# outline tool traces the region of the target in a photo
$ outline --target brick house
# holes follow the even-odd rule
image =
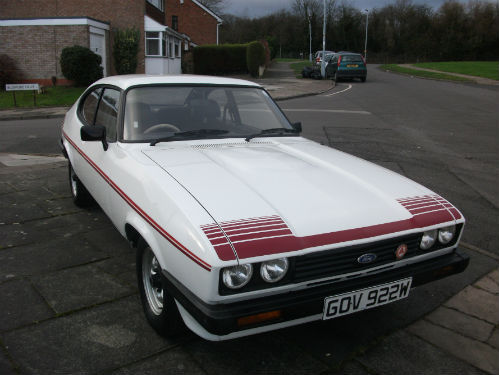
[[[181,74],[181,62],[182,51],[186,51],[196,45],[218,43],[218,26],[222,23],[222,19],[196,0],[20,0],[0,0],[0,55],[6,55],[14,61],[25,82],[37,82],[47,85],[51,84],[51,77],[56,76],[59,85],[66,82],[61,72],[59,60],[62,49],[67,46],[80,45],[91,49],[102,57],[102,64],[105,76],[115,74],[112,55],[113,30],[134,27],[141,31],[139,47],[137,73],[158,74]]]

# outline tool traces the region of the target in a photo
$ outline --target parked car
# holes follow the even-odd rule
[[[359,54],[348,52],[340,52],[333,55],[326,67],[326,77],[332,79],[337,82],[341,79],[348,79],[359,78],[363,82],[365,82],[367,77],[367,67],[363,56]]]
[[[257,84],[247,81],[215,77],[130,75],[104,78],[90,86],[67,113],[62,128],[61,145],[68,162],[69,187],[75,204],[86,207],[94,198],[119,231],[136,250],[136,272],[145,316],[154,329],[166,336],[180,333],[184,325],[207,340],[224,340],[318,320],[325,320],[365,310],[406,298],[414,287],[465,270],[470,258],[457,248],[465,221],[459,210],[441,196],[418,184],[389,170],[299,136],[301,123],[292,124],[266,91]]]
[[[323,52],[325,52],[325,55],[332,54],[334,54],[334,51],[325,50],[327,51],[320,50],[315,53],[315,65],[321,66],[320,65],[322,64],[322,60]]]

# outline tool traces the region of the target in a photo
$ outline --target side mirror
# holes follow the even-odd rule
[[[291,124],[293,128],[297,133],[301,133],[302,131],[302,126],[301,122],[296,122]]]
[[[93,125],[95,126],[88,125],[84,125],[80,131],[81,140],[86,141],[98,141],[102,142],[105,152],[108,148],[108,144],[106,140],[106,128],[101,125]]]

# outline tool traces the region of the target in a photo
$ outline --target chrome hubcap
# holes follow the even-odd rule
[[[161,271],[159,263],[149,247],[144,250],[142,262],[142,276],[145,294],[151,311],[156,315],[160,315],[163,310],[163,289],[161,279]]]

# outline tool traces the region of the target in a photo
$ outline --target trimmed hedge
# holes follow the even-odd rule
[[[77,86],[87,86],[103,77],[103,69],[100,65],[102,60],[101,56],[94,53],[88,48],[76,45],[74,46],[64,48],[61,53],[60,62],[62,72],[65,78],[69,80],[74,81]]]
[[[124,74],[132,74],[136,72],[138,62],[137,60],[137,56],[139,48],[140,33],[139,29],[131,28],[130,29],[118,30],[114,30],[114,43],[113,48],[114,66],[116,71],[119,75]]]
[[[247,65],[249,73],[254,77],[259,77],[259,68],[261,65],[265,65],[265,49],[262,43],[257,41],[255,41],[248,44],[247,51]]]
[[[207,45],[199,46],[193,49],[194,74],[199,74],[222,75],[226,74],[243,73],[243,74],[248,72],[246,60],[246,54],[247,44],[226,44],[224,45]]]

